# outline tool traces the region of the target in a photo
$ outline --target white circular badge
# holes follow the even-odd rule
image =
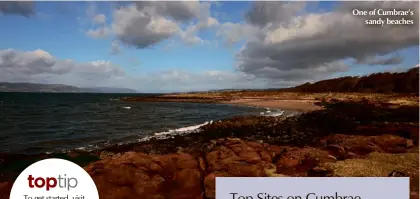
[[[95,183],[88,173],[82,168],[73,162],[61,159],[52,158],[39,161],[26,168],[18,177],[14,183],[10,195],[10,199],[99,199],[99,195]]]

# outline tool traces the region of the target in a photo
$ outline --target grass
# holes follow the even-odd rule
[[[267,98],[272,99],[295,100],[316,100],[329,99],[333,98],[341,100],[356,100],[365,99],[375,101],[385,102],[403,105],[418,105],[419,101],[419,97],[414,95],[406,94],[393,94],[371,93],[314,93],[292,92],[268,91],[225,91],[221,92],[210,92],[190,93],[168,94],[160,97],[195,98],[201,98],[214,99],[218,98],[223,99],[231,99],[254,98]]]
[[[418,172],[419,164],[419,153],[392,154],[375,152],[370,154],[364,159],[348,159],[340,161],[333,163],[325,163],[320,166],[332,171],[333,171],[333,176],[338,177],[385,177],[389,175],[393,170],[405,171],[410,172]]]

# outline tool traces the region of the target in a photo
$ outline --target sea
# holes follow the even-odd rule
[[[287,116],[298,114],[298,112],[294,111],[221,104],[186,103],[172,102],[124,102],[118,99],[123,97],[141,95],[145,94],[98,94],[76,93],[0,93],[0,153],[15,154],[32,154],[62,152],[76,149],[89,151],[104,148],[111,145],[146,141],[151,138],[166,139],[177,134],[197,133],[203,125],[238,115]]]

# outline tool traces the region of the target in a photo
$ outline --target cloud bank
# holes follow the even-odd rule
[[[72,60],[60,59],[43,50],[39,49],[32,51],[19,51],[12,49],[0,50],[0,80],[8,82],[55,83],[73,85],[84,87],[98,86],[121,87],[136,89],[145,92],[191,91],[230,88],[255,88],[264,87],[265,82],[256,79],[249,75],[242,73],[232,73],[220,71],[207,71],[199,73],[177,70],[169,70],[132,76],[128,75],[122,68],[105,60],[98,60],[86,63],[79,63]]]
[[[117,37],[122,43],[140,48],[146,48],[173,37],[179,36],[188,44],[203,43],[202,39],[196,36],[196,32],[205,28],[213,27],[217,29],[216,34],[225,44],[230,45],[240,42],[245,42],[244,46],[236,55],[236,61],[235,70],[265,80],[274,85],[284,81],[299,82],[320,80],[338,72],[346,72],[351,66],[345,60],[354,59],[354,64],[377,65],[389,65],[398,64],[403,61],[401,57],[387,58],[380,58],[402,49],[418,45],[419,23],[409,26],[384,25],[384,27],[376,26],[369,26],[364,24],[365,19],[373,19],[372,16],[352,16],[352,9],[366,10],[381,8],[385,10],[397,9],[404,10],[412,9],[416,15],[403,17],[407,19],[418,19],[418,2],[342,2],[338,8],[330,12],[314,13],[307,12],[307,7],[311,4],[303,2],[254,2],[249,10],[244,14],[245,22],[237,23],[229,22],[221,23],[210,16],[210,4],[195,2],[138,2],[129,6],[119,8],[114,14],[113,30],[115,30]],[[199,21],[183,29],[180,23],[195,20]],[[402,16],[390,16],[392,20]]]
[[[0,3],[0,14],[11,15],[20,15],[25,17],[29,17],[35,14],[35,8],[33,2],[25,1],[3,1],[1,2]]]
[[[124,77],[125,73],[123,69],[107,61],[99,60],[86,63],[78,63],[72,60],[59,59],[53,56],[49,53],[40,49],[24,52],[11,49],[7,49],[3,50],[0,50],[0,80],[8,82],[41,82],[50,79],[55,83],[60,82],[72,85],[76,84],[85,85],[93,85],[99,82],[103,82]]]
[[[353,16],[351,10],[355,8],[362,10],[368,10],[372,8],[395,9],[415,10],[416,15],[403,17],[407,19],[418,19],[418,2],[361,2],[353,3],[345,2],[335,11],[323,13],[304,13],[296,16],[304,7],[303,2],[255,2],[251,10],[246,15],[250,24],[238,25],[244,27],[259,27],[258,31],[255,31],[254,40],[247,42],[237,55],[237,69],[245,73],[268,78],[274,81],[278,79],[304,79],[309,74],[315,76],[323,76],[337,72],[344,71],[348,68],[342,60],[353,59],[359,64],[380,65],[401,63],[401,58],[396,58],[385,60],[375,60],[377,56],[387,55],[401,49],[418,45],[419,41],[419,28],[418,24],[404,26],[390,25],[382,27],[366,26],[363,21],[372,17]]]
[[[197,36],[197,32],[203,29],[218,25],[218,21],[214,18],[210,16],[210,3],[206,2],[193,1],[167,2],[157,2],[145,1],[143,2],[136,2],[126,6],[122,6],[116,9],[113,14],[114,20],[112,24],[112,30],[114,31],[116,38],[126,45],[142,49],[152,46],[173,37],[178,37],[187,44],[203,43],[203,40]],[[194,21],[196,22],[191,25],[183,26]]]

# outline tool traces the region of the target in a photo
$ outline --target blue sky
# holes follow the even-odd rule
[[[231,88],[256,88],[292,86],[304,82],[349,75],[353,76],[385,71],[403,71],[417,65],[419,61],[418,40],[418,24],[407,26],[368,27],[362,24],[364,19],[352,16],[351,20],[346,18],[352,7],[339,2],[204,2],[191,2],[182,3],[152,2],[141,4],[126,2],[123,6],[113,2],[46,2],[22,3],[9,9],[0,10],[0,60],[0,81],[21,82],[61,83],[85,87],[92,86],[104,86],[125,87],[147,92],[179,91]],[[367,9],[377,7],[392,8],[393,5],[382,5],[375,2],[357,6]],[[414,8],[408,2],[405,8]],[[5,57],[15,57],[7,61]],[[360,46],[353,45],[360,42]]]

